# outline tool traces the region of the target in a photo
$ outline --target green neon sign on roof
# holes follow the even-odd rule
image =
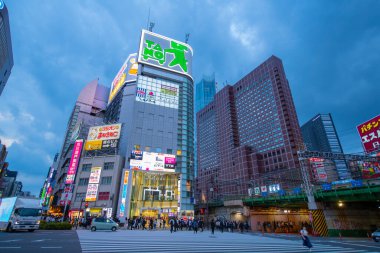
[[[139,55],[138,60],[141,63],[157,67],[177,73],[186,75],[192,78],[192,64],[193,50],[188,44],[178,41],[144,30],[142,30],[140,45]]]

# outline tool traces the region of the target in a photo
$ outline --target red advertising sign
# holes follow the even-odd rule
[[[364,150],[368,153],[376,151],[380,149],[380,115],[379,115],[374,118],[364,123],[363,123],[356,127],[361,138],[362,143]]]
[[[70,184],[74,183],[75,176],[79,162],[80,157],[83,144],[83,140],[77,140],[74,145],[67,174],[66,181],[65,179],[65,184]]]

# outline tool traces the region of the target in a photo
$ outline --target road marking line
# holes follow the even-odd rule
[[[0,245],[0,248],[5,249],[12,249],[12,248],[16,249],[17,248],[22,248],[20,247],[1,247]]]
[[[379,249],[379,247],[373,246],[368,246],[360,244],[347,243],[341,242],[335,242],[337,243],[349,245],[358,246],[364,247],[373,248]]]
[[[50,247],[40,247],[43,248],[62,248],[62,246],[57,247],[59,246],[52,246]]]
[[[13,240],[0,241],[1,242],[10,242],[19,241],[22,239],[11,239]]]

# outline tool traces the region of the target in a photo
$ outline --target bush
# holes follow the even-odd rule
[[[43,230],[71,230],[72,226],[71,223],[67,222],[50,222],[48,223],[44,221],[41,221],[40,225],[40,229]]]

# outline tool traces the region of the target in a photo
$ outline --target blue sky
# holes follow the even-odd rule
[[[9,146],[8,161],[11,169],[19,171],[19,178],[24,184],[24,189],[38,194],[55,153],[59,151],[70,112],[81,89],[90,81],[99,77],[101,83],[108,87],[128,54],[137,50],[141,28],[146,28],[149,6],[151,11],[151,21],[156,23],[153,31],[183,41],[186,33],[191,33],[189,43],[194,48],[193,73],[197,82],[203,74],[215,73],[220,88],[225,82],[233,84],[273,54],[281,58],[290,84],[300,123],[302,124],[318,113],[332,113],[344,150],[348,153],[361,152],[362,148],[355,127],[380,113],[376,94],[380,94],[380,38],[379,1],[350,1],[346,0],[326,1],[211,1],[143,1],[90,0],[72,1],[44,0],[37,1],[6,1],[10,16],[11,30],[15,65],[10,78],[0,99],[0,139]]]

